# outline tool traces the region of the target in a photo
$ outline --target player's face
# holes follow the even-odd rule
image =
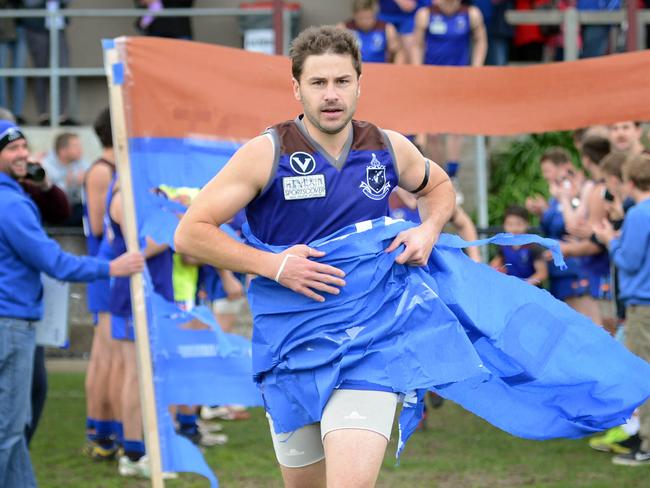
[[[368,9],[364,10],[361,10],[355,13],[354,13],[353,17],[356,25],[360,30],[364,31],[368,31],[373,28],[376,23],[377,19],[377,12],[373,9]]]
[[[508,215],[504,221],[504,228],[505,232],[513,234],[524,234],[528,229],[528,222],[522,218],[518,216],[514,215]]]
[[[636,126],[635,122],[629,121],[612,124],[609,127],[609,134],[610,142],[616,151],[627,152],[640,142],[641,134],[641,128]]]
[[[294,94],[297,100],[302,103],[305,115],[311,124],[324,133],[329,134],[337,134],[345,128],[353,117],[359,95],[359,79],[354,68],[351,55],[328,54],[312,55],[306,58],[300,80],[293,80]]]
[[[26,175],[27,167],[27,160],[29,153],[26,140],[24,139],[18,139],[18,140],[11,142],[0,151],[0,171],[7,174],[16,180],[22,178]]]

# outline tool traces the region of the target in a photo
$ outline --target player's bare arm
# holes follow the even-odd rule
[[[386,36],[390,60],[394,64],[406,64],[406,53],[401,39],[394,25],[389,23],[390,24],[386,24]]]
[[[86,174],[88,219],[92,235],[99,236],[103,234],[103,219],[105,211],[105,203],[108,190],[112,177],[112,173],[109,167],[105,164],[95,164],[90,168]]]
[[[318,301],[323,301],[324,297],[314,290],[338,295],[340,286],[344,286],[343,272],[334,267],[311,261],[309,257],[322,257],[324,253],[303,245],[294,246],[279,254],[264,252],[235,240],[219,229],[220,225],[228,221],[241,209],[249,203],[263,190],[270,178],[273,165],[273,144],[268,136],[259,136],[245,144],[219,173],[203,188],[179,223],[175,236],[175,251],[190,255],[217,268],[260,275],[277,281],[284,286]]]
[[[452,184],[447,175],[437,164],[431,162],[427,164],[425,159],[413,144],[401,134],[391,131],[386,131],[394,149],[399,175],[399,186],[415,194],[418,199],[418,208],[422,223],[418,226],[405,231],[397,235],[385,252],[392,252],[402,244],[407,248],[396,258],[396,263],[417,266],[426,264],[432,249],[444,225],[448,222],[452,215],[455,207],[455,195]]]
[[[422,65],[424,58],[424,50],[425,34],[429,21],[429,7],[422,7],[416,11],[414,32],[415,44],[413,48],[413,59],[410,61],[415,65]]]
[[[471,6],[469,9],[469,16],[472,34],[472,46],[471,65],[475,67],[483,66],[486,58],[488,45],[486,30],[483,18],[481,12],[477,7]]]

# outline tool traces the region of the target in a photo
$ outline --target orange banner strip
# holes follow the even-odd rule
[[[355,118],[404,133],[448,133],[498,135],[564,130],[625,120],[650,120],[650,50],[572,62],[555,63],[526,67],[508,67],[460,68],[366,64],[363,68],[361,97]],[[246,52],[242,50],[193,42],[151,38],[126,38],[119,42],[126,64],[125,94],[131,137],[185,137],[192,134],[241,139],[253,137],[272,124],[295,117],[302,109],[291,93],[290,63],[287,58]]]

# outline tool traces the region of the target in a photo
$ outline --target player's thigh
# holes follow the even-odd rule
[[[267,413],[274,450],[279,464],[284,468],[302,468],[316,463],[324,459],[324,454],[321,437],[320,425],[317,423],[306,425],[292,432],[286,433],[276,433],[274,429],[274,425],[271,418]]]
[[[321,431],[323,439],[326,463],[328,485],[335,486],[341,483],[354,487],[374,486],[391,433],[397,404],[397,394],[389,392],[358,390],[335,390],[324,410],[321,422]]]

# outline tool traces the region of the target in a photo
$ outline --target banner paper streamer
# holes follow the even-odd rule
[[[471,135],[504,135],[572,129],[627,120],[650,120],[650,104],[642,102],[650,99],[650,50],[568,62],[525,67],[443,67],[364,63],[361,85],[361,95],[356,118],[407,134],[422,133],[455,133]],[[254,137],[273,124],[292,119],[302,110],[292,93],[290,63],[288,58],[193,42],[140,37],[127,39],[121,43],[127,61],[126,92],[131,108],[131,130],[135,137],[186,137],[189,133],[242,139]]]
[[[650,397],[650,364],[637,357],[584,316],[542,290],[471,260],[458,249],[470,245],[454,236],[441,235],[425,268],[394,263],[404,246],[389,254],[384,251],[398,233],[417,224],[385,218],[360,223],[308,244],[326,255],[316,260],[342,269],[346,274],[346,284],[339,295],[328,295],[324,303],[316,302],[263,277],[254,278],[248,294],[257,329],[253,341],[255,375],[277,432],[288,432],[320,420],[324,407],[334,388],[361,387],[397,392],[405,397],[400,417],[399,454],[421,418],[424,394],[428,389],[457,403],[505,431],[528,439],[577,438],[625,423],[636,407]],[[504,245],[543,244],[549,240],[530,235],[499,235],[493,241]],[[284,248],[260,243],[245,225],[244,230],[249,243],[262,250],[280,253]],[[562,257],[556,254],[557,264],[563,265]]]

